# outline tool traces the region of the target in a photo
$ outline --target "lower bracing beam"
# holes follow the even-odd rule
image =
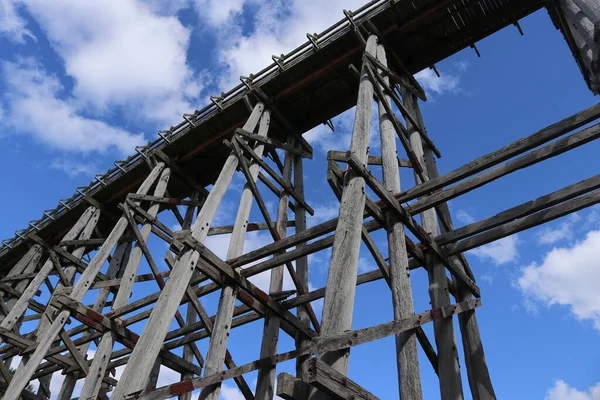
[[[426,323],[450,317],[481,306],[481,299],[472,299],[465,302],[453,304],[445,307],[430,310],[398,321],[394,321],[368,328],[361,329],[331,336],[313,338],[308,347],[279,354],[274,356],[261,359],[242,365],[236,368],[164,387],[145,393],[132,396],[133,398],[143,400],[158,400],[167,399],[181,394],[210,386],[246,373],[251,372],[268,365],[273,365],[305,355],[317,355],[325,352],[338,351],[384,338],[414,329]]]

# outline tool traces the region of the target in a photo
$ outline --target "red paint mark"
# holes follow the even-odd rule
[[[431,312],[433,320],[438,320],[442,318],[442,312],[441,308],[435,308],[437,309],[432,309]]]
[[[192,381],[184,381],[171,385],[170,387],[170,391],[172,396],[177,396],[186,393],[188,393],[194,390],[194,387]]]
[[[86,315],[94,320],[98,322],[103,322],[104,320],[104,316],[101,314],[95,311],[90,309],[86,309]]]

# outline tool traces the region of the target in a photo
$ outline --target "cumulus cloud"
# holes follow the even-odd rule
[[[547,391],[546,395],[545,400],[600,400],[600,381],[594,386],[590,388],[587,392],[578,390],[570,386],[562,380],[557,380],[552,388]]]
[[[26,26],[26,22],[19,13],[18,4],[12,0],[0,0],[0,35],[6,37],[14,43],[22,44],[25,43],[27,37],[35,41],[37,40],[33,34]]]
[[[573,239],[573,232],[574,224],[582,218],[577,214],[572,214],[567,220],[562,222],[559,226],[555,228],[545,227],[540,230],[538,237],[538,242],[543,245],[552,244],[556,243],[560,241],[567,241]]]
[[[271,56],[286,53],[307,41],[306,34],[319,32],[343,18],[342,9],[355,9],[364,4],[363,0],[332,0],[324,2],[319,0],[267,0],[263,1],[249,0],[229,0],[224,3],[211,0],[200,0],[198,4],[205,5],[199,12],[211,21],[214,27],[227,34],[220,35],[220,50],[218,57],[222,64],[227,66],[227,72],[222,76],[221,83],[224,89],[228,89],[234,84],[239,83],[238,76],[257,72],[272,62]],[[245,5],[253,5],[253,11],[244,25],[251,28],[249,32],[242,29],[238,21],[231,17],[239,13]]]
[[[572,247],[557,247],[550,251],[544,258],[541,264],[533,263],[523,269],[522,274],[516,283],[529,301],[550,306],[555,304],[567,306],[573,315],[580,320],[592,320],[596,329],[600,330],[600,293],[597,289],[597,283],[600,279],[600,270],[597,265],[597,261],[600,256],[600,231],[593,231],[588,233],[583,241],[575,243]]]
[[[460,76],[449,73],[442,74],[439,78],[432,69],[426,69],[414,75],[415,77],[425,90],[436,94],[453,93],[457,92],[459,89]]]
[[[63,88],[58,78],[49,74],[33,59],[22,59],[17,62],[2,62],[2,71],[7,88],[4,97],[10,105],[2,122],[10,126],[15,131],[27,133],[40,142],[47,144],[54,148],[62,150],[83,152],[98,151],[103,152],[114,148],[123,154],[131,153],[135,146],[144,142],[143,134],[132,134],[101,121],[83,116],[74,105],[72,98],[61,98]]]
[[[456,213],[456,217],[458,221],[466,225],[476,222],[475,218],[472,216],[466,211],[461,209]]]
[[[94,164],[77,161],[72,159],[64,158],[60,158],[52,161],[49,168],[64,172],[72,178],[82,175],[91,177],[98,169]]]
[[[483,246],[469,251],[470,253],[483,260],[491,260],[494,264],[499,265],[514,261],[518,258],[518,252],[517,248],[518,242],[518,235],[513,235],[502,239],[501,239]]]
[[[151,120],[163,122],[181,118],[182,113],[192,110],[189,100],[198,97],[201,88],[186,61],[190,35],[190,30],[184,27],[177,17],[157,14],[152,6],[136,0],[112,1],[108,3],[91,1],[60,0],[49,2],[42,0],[22,0],[29,12],[40,25],[54,48],[63,59],[66,72],[74,81],[74,95],[83,104],[89,104],[101,109],[111,106],[122,106],[136,118],[143,117]]]

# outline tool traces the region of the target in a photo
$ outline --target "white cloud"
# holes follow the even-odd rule
[[[74,96],[84,105],[92,105],[102,110],[110,106],[123,106],[132,119],[141,117],[160,122],[179,120],[182,114],[194,108],[188,102],[199,95],[200,88],[191,69],[188,65],[186,55],[189,44],[190,32],[175,16],[166,16],[155,13],[157,1],[149,5],[137,0],[124,0],[107,2],[67,0],[58,0],[50,2],[43,0],[23,0],[28,10],[47,35],[53,47],[63,59],[66,73],[74,79]]]
[[[317,204],[313,206],[314,214],[308,221],[309,225],[313,226],[332,219],[338,217],[340,205],[336,200],[328,204]]]
[[[582,218],[577,214],[572,214],[567,220],[562,222],[557,228],[553,229],[546,227],[542,228],[538,236],[538,240],[539,244],[552,244],[556,243],[560,241],[567,241],[573,238],[573,231],[574,223],[578,222]]]
[[[71,159],[60,158],[62,159],[56,159],[51,162],[50,168],[60,171],[64,172],[72,178],[82,175],[91,177],[94,173],[98,171],[97,167],[94,164],[82,162]]]
[[[587,392],[583,392],[576,389],[570,386],[562,380],[558,380],[552,388],[547,391],[546,395],[545,400],[600,400],[600,381],[594,386],[590,388]]]
[[[454,93],[459,91],[460,76],[449,73],[443,73],[439,78],[432,69],[426,69],[416,74],[415,77],[425,90],[440,95],[446,93]]]
[[[600,256],[600,231],[592,231],[587,234],[586,238],[570,247],[555,248],[546,255],[541,265],[533,263],[523,269],[521,277],[517,281],[518,286],[529,300],[550,306],[556,304],[567,306],[578,320],[591,320],[599,331],[600,329],[600,293],[597,289],[597,284],[600,280],[600,270],[596,262]]]
[[[472,254],[483,260],[492,260],[494,264],[499,265],[514,261],[518,258],[518,253],[517,246],[519,242],[517,235],[513,235],[498,240],[478,248],[468,251]]]
[[[466,225],[473,223],[476,221],[474,217],[470,215],[467,211],[461,209],[456,213],[456,217],[458,221]]]
[[[26,22],[19,14],[18,5],[12,0],[0,0],[0,35],[5,36],[10,40],[16,43],[22,44],[25,43],[27,37],[35,41],[36,37],[32,33],[26,26]]]
[[[241,12],[242,12],[244,4],[247,0],[195,0],[195,7],[201,19],[207,22],[212,26],[218,26],[223,24]]]
[[[259,2],[255,0],[247,0],[241,4],[242,0],[228,0],[223,7],[223,2],[218,2],[211,0],[204,0],[199,3],[209,7],[202,10],[203,15],[208,15],[213,22],[222,21],[219,27],[223,32],[220,36],[220,45],[222,49],[219,55],[219,60],[229,69],[222,77],[222,86],[228,90],[231,85],[239,83],[238,76],[257,72],[272,62],[271,56],[286,53],[307,41],[306,33],[317,33],[343,18],[342,9],[355,9],[364,4],[363,0],[331,0],[324,2],[320,0],[266,0]],[[256,4],[256,10],[245,24],[252,27],[252,31],[248,33],[241,30],[239,22],[230,16],[240,11],[243,4]]]
[[[3,123],[11,126],[13,130],[28,133],[39,141],[61,150],[86,152],[95,151],[103,152],[114,147],[123,154],[132,152],[135,146],[144,142],[144,138],[142,134],[133,135],[119,128],[113,127],[101,121],[85,117],[80,114],[70,98],[64,99],[60,97],[63,91],[62,86],[57,78],[49,75],[32,59],[23,59],[18,62],[6,62],[2,64],[5,82],[7,87],[5,97],[10,105]]]

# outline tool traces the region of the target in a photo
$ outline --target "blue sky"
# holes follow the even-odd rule
[[[204,107],[209,97],[236,85],[240,75],[258,71],[271,62],[270,55],[286,53],[306,40],[306,32],[319,32],[342,17],[342,9],[356,9],[363,1],[328,1],[214,0],[127,0],[108,2],[61,0],[0,0],[0,145],[2,149],[0,183],[6,190],[0,201],[3,210],[0,237],[7,238],[82,185],[134,151],[133,147],[155,138],[156,132],[179,122],[183,113]],[[483,305],[477,312],[492,379],[499,398],[565,400],[600,400],[600,351],[596,345],[600,334],[600,295],[597,289],[600,273],[595,261],[600,257],[600,209],[593,208],[467,253],[481,289]],[[560,33],[555,30],[545,10],[520,21],[525,37],[512,26],[478,43],[481,59],[469,48],[438,64],[441,79],[427,69],[418,75],[430,98],[422,108],[429,133],[444,156],[437,163],[442,174],[595,103]],[[598,143],[591,144],[507,177],[450,202],[456,226],[467,224],[596,174]],[[327,149],[347,150],[353,115],[351,111],[334,119],[335,133],[322,126],[306,135],[315,149],[315,159],[306,163],[307,199],[317,212],[310,225],[335,217],[339,205],[325,182]],[[381,398],[398,398],[392,339],[353,348],[349,375]],[[354,320],[355,329],[392,319],[390,295],[382,281],[358,288]],[[230,349],[239,365],[258,357],[262,322],[233,331]],[[232,223],[243,180],[237,175],[214,224]],[[324,253],[310,258],[311,286],[317,289],[325,284],[329,253]],[[416,312],[429,309],[425,271],[412,273]],[[424,356],[420,358],[425,398],[438,398],[437,382]],[[222,257],[226,251],[228,236],[212,237],[208,243]],[[247,250],[269,242],[265,234],[248,234]],[[138,284],[133,300],[157,289],[152,283]],[[227,400],[242,398],[229,381],[221,394]],[[361,250],[361,272],[375,268],[366,250]],[[402,170],[403,189],[415,184],[409,171]],[[176,377],[165,369],[158,384],[167,384]],[[203,301],[210,313],[216,311],[216,296]],[[293,343],[282,336],[280,351],[290,349]],[[374,237],[385,252],[385,237],[380,233]],[[151,243],[153,251],[166,251],[158,241]],[[60,374],[52,380],[55,394],[60,386]],[[268,283],[267,275],[255,279],[260,286]],[[285,362],[281,369],[291,371],[294,364]],[[374,139],[371,154],[378,154],[378,144]],[[257,209],[253,210],[252,219],[261,220]],[[267,202],[272,209],[276,208],[274,197]],[[425,330],[433,338],[430,325]],[[198,346],[204,352],[206,341]]]

